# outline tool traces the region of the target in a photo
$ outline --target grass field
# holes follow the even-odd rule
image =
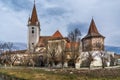
[[[11,68],[7,69],[1,68],[0,70],[0,74],[8,75],[12,77],[14,77],[25,80],[120,80],[120,69],[105,69],[103,70],[104,69],[94,70],[61,70],[63,69],[51,70],[52,71],[41,69],[37,69],[23,68],[17,69]]]

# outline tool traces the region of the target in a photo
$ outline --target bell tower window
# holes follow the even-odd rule
[[[34,33],[34,27],[32,27],[32,33]]]
[[[32,33],[34,33],[34,30],[32,30]]]
[[[34,27],[31,28],[34,29]]]

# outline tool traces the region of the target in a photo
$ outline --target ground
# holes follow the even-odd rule
[[[27,68],[23,67],[14,67],[10,68],[11,67],[7,68],[0,68],[0,73],[2,74],[9,75],[9,76],[18,78],[24,80],[120,80],[120,68],[116,68],[100,69],[91,69],[93,70],[85,69],[78,69],[80,70],[72,69],[56,69],[40,68],[29,68],[25,67]]]

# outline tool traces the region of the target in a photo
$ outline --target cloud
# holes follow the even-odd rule
[[[68,24],[67,31],[70,32],[77,28],[80,30],[82,35],[85,35],[87,32],[88,28],[88,24],[86,23],[76,22],[72,22]]]
[[[100,33],[106,37],[105,42],[106,45],[109,45],[120,46],[120,40],[119,42],[120,35],[119,37],[120,17],[120,10],[119,6],[120,2],[119,0],[113,1],[115,0],[90,0],[88,3],[88,0],[36,0],[36,7],[38,12],[38,16],[40,20],[41,26],[42,32],[41,30],[41,35],[52,35],[56,30],[60,30],[61,33],[65,36],[67,36],[69,30],[71,30],[77,27],[79,27],[83,36],[87,34],[87,33],[92,16],[93,16],[97,27]],[[1,21],[0,25],[1,29],[0,28],[1,40],[3,40],[21,42],[27,42],[27,20],[29,15],[31,15],[32,8],[34,3],[33,0],[0,0],[0,18],[1,16],[0,23]]]
[[[29,7],[32,5],[30,1],[28,0],[1,0],[0,2],[3,3],[3,4],[11,9],[15,10],[16,11],[27,10],[28,8],[31,9]]]
[[[1,25],[0,23],[1,29],[0,28],[1,39],[0,40],[3,41],[18,42],[26,42],[27,40],[26,39],[26,35],[24,34],[28,33],[26,31],[27,29],[26,24],[27,18],[26,11],[22,10],[21,11],[17,11],[13,9],[10,8],[12,7],[5,6],[5,4],[4,3],[0,3],[0,11],[1,9],[0,13],[1,21],[0,19]]]
[[[62,8],[58,7],[54,7],[56,8],[50,8],[46,9],[46,15],[53,16],[61,16],[65,14],[66,13],[68,12]]]

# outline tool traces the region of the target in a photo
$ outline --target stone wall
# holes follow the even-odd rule
[[[93,58],[93,60],[90,65],[90,67],[101,67],[102,66],[102,62],[101,57],[102,55],[100,51],[91,51],[90,54],[92,54]],[[78,58],[79,58],[79,60],[76,64],[76,68],[79,69],[77,68],[89,66],[87,63],[87,60],[89,56],[88,52],[82,52]],[[113,64],[110,62],[114,59],[111,59],[114,58],[114,52],[107,52],[103,51],[102,53],[104,53],[105,65],[105,66],[109,66]],[[111,57],[112,55],[112,58]]]

